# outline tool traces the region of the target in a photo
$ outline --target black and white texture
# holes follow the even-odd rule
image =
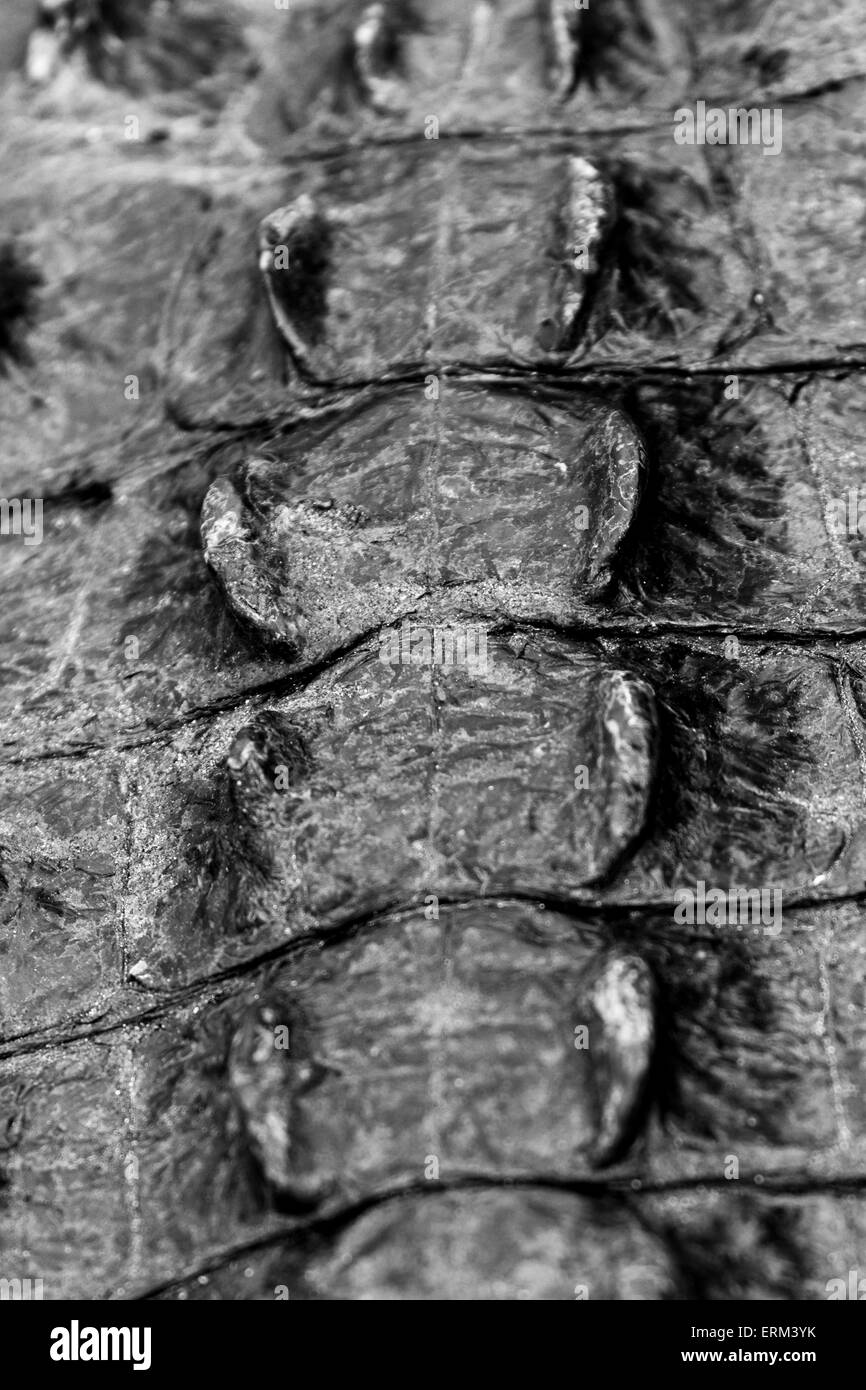
[[[866,26],[858,7],[634,0],[434,0],[127,3],[117,0],[6,1],[0,24],[5,221],[0,233],[0,572],[2,576],[0,899],[0,1278],[42,1277],[46,1297],[238,1299],[817,1299],[866,1263],[866,550],[854,521],[864,471]],[[675,112],[701,102],[781,113],[782,146],[677,143]],[[14,499],[40,501],[39,540],[12,526]]]

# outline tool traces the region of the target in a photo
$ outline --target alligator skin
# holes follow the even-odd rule
[[[3,806],[0,822],[0,1220],[4,1277],[43,1277],[46,1297],[249,1299],[817,1299],[866,1263],[866,1038],[862,1035],[866,860],[866,597],[861,536],[832,524],[833,506],[860,485],[865,352],[862,240],[864,33],[857,9],[663,3],[659,0],[340,3],[166,7],[144,5],[126,29],[112,6],[64,4],[9,7],[3,172],[36,149],[10,191],[10,230],[43,274],[38,316],[3,378],[3,495],[45,499],[44,538],[3,537]],[[677,145],[672,114],[681,105],[744,101],[784,112],[783,148]]]

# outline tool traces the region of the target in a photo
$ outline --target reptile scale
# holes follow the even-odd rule
[[[16,4],[2,21],[5,218],[0,322],[3,500],[38,498],[44,534],[1,537],[0,1222],[4,1274],[43,1277],[47,1297],[207,1299],[823,1299],[829,1281],[865,1264],[866,553],[857,523],[864,425],[864,24],[858,8],[635,0],[233,4],[46,4]],[[776,113],[737,144],[675,138],[675,114],[697,105]]]

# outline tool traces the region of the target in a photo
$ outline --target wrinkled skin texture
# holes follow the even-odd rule
[[[864,767],[863,535],[828,520],[828,506],[859,484],[866,352],[860,270],[864,47],[859,9],[622,1],[574,15],[565,5],[296,1],[288,15],[255,4],[140,6],[70,4],[60,26],[18,0],[3,9],[3,168],[16,261],[41,276],[35,312],[16,312],[2,364],[2,495],[46,500],[42,542],[3,536],[3,809],[0,824],[0,1219],[6,1276],[44,1278],[46,1297],[642,1299],[826,1298],[827,1282],[866,1264],[863,990]],[[674,107],[729,90],[784,111],[784,151],[673,143]],[[782,915],[738,924],[683,918],[679,894],[700,884],[780,893]]]

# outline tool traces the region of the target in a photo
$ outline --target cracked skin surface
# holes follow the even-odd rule
[[[11,4],[3,131],[12,232],[46,279],[26,361],[2,378],[3,494],[46,497],[43,544],[3,538],[3,809],[0,831],[2,1230],[9,1275],[43,1277],[47,1297],[341,1298],[627,1298],[824,1298],[828,1280],[864,1263],[862,541],[825,525],[825,502],[857,482],[864,357],[856,185],[863,156],[861,18],[844,3],[823,19],[803,7],[617,5],[612,26],[564,34],[517,0],[493,7],[386,5],[386,33],[350,5],[296,5],[288,18],[238,3],[232,62],[217,32],[191,47],[159,6],[107,67],[97,49],[72,51],[38,90],[21,81],[33,7]],[[668,138],[672,107],[730,88],[785,109],[785,150],[680,149]],[[309,298],[270,298],[259,228],[304,195],[333,220],[333,257]],[[777,935],[676,924],[673,892],[698,880],[782,887],[784,929]],[[488,627],[489,671],[379,661],[379,626],[471,622]],[[444,448],[429,462],[429,375],[440,376]],[[324,330],[305,358],[290,330],[318,303]],[[602,443],[610,429],[631,451],[620,480]],[[373,544],[394,566],[387,601],[369,552]],[[570,506],[587,505],[591,524],[568,544]],[[123,139],[132,92],[143,139]],[[578,231],[591,246],[586,269],[574,260]],[[440,140],[424,140],[427,114],[438,113]]]

